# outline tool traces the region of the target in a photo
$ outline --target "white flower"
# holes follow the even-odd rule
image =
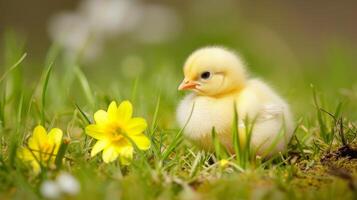
[[[48,181],[44,181],[41,186],[40,191],[44,198],[45,197],[51,199],[56,199],[60,197],[61,193],[60,189],[55,181],[46,180]]]
[[[69,173],[63,172],[57,177],[56,181],[61,191],[67,194],[72,195],[72,196],[77,194],[79,192],[80,188],[80,186],[77,180],[71,175]]]
[[[119,33],[128,31],[132,29],[136,25],[138,18],[140,14],[138,4],[136,0],[87,0],[82,2],[80,6],[80,12],[85,18],[88,22],[90,26],[93,31],[99,34],[104,34],[108,36],[116,35]]]
[[[50,24],[48,29],[50,37],[52,40],[64,49],[65,53],[70,59],[74,59],[80,56],[86,60],[90,61],[97,57],[101,52],[103,44],[101,39],[97,35],[93,34],[90,26],[86,19],[82,16],[75,13],[64,12],[57,15],[51,19]]]
[[[84,48],[89,39],[90,35],[90,28],[86,20],[82,16],[75,13],[64,12],[57,15],[51,19],[49,27],[49,32],[51,39],[63,47],[67,50],[73,51],[77,52]]]
[[[55,181],[49,180],[44,181],[41,186],[40,191],[43,197],[51,199],[56,199],[60,198],[63,194],[74,196],[80,191],[80,185],[76,179],[71,175],[70,174],[65,172],[61,172],[58,176]]]
[[[148,43],[155,43],[164,42],[175,38],[181,31],[181,22],[176,12],[168,7],[157,5],[148,5],[142,4],[140,0],[82,0],[77,10],[70,12],[66,12],[55,15],[50,21],[48,31],[51,39],[63,48],[67,57],[72,60],[77,58],[81,58],[85,61],[92,61],[100,54],[105,41],[125,33],[129,33],[141,41]]]

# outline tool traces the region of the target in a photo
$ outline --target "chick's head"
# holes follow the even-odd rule
[[[185,77],[178,90],[192,90],[200,95],[211,96],[217,96],[232,92],[233,91],[239,90],[244,87],[246,80],[246,72],[244,64],[236,54],[224,48],[218,47],[207,47],[194,51],[186,61],[184,65],[184,75]]]

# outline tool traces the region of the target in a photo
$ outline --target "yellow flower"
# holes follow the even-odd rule
[[[223,168],[227,166],[228,166],[229,162],[228,160],[224,159],[223,159],[219,161],[219,166]]]
[[[86,128],[86,133],[90,136],[98,140],[92,149],[91,154],[92,157],[102,151],[103,151],[102,156],[104,162],[107,163],[114,161],[119,157],[122,164],[129,164],[133,156],[133,142],[141,150],[146,150],[150,148],[150,140],[142,132],[148,127],[144,118],[132,118],[133,109],[132,104],[128,101],[123,101],[118,107],[114,100],[109,106],[107,111],[101,110],[97,111],[94,115],[95,124],[88,125]]]
[[[39,173],[41,169],[40,165],[45,166],[50,164],[54,164],[55,159],[61,144],[63,134],[61,130],[57,128],[52,129],[48,134],[43,126],[39,125],[33,130],[32,136],[29,139],[26,147],[20,147],[17,153],[18,156],[21,160],[30,165],[35,173]]]

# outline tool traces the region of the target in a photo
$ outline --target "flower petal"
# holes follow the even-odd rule
[[[124,148],[123,148],[120,153],[120,160],[121,164],[125,165],[129,165],[131,162],[133,158],[133,147],[129,146]]]
[[[146,150],[150,148],[151,143],[149,139],[143,134],[138,135],[132,136],[131,137],[131,138],[135,143],[140,150]]]
[[[103,124],[107,122],[108,122],[109,116],[108,118],[108,113],[106,111],[102,110],[98,110],[94,115],[94,119],[97,125],[98,124]]]
[[[147,123],[145,119],[143,118],[132,118],[128,123],[128,125],[126,127],[126,132],[129,134],[127,135],[132,135],[141,134],[147,127]]]
[[[98,125],[90,124],[92,125],[89,125],[85,128],[86,134],[98,140],[105,140],[107,135],[104,128]]]
[[[118,120],[122,123],[125,123],[131,118],[133,113],[133,109],[132,104],[128,101],[124,101],[119,105],[117,113]]]
[[[32,167],[32,170],[37,174],[39,173],[41,169],[39,164],[34,156],[35,152],[34,153],[34,154],[28,149],[24,147],[20,147],[17,152],[17,155],[19,159],[20,159],[26,164]]]
[[[58,128],[54,128],[49,132],[48,136],[49,142],[53,143],[54,144],[56,149],[58,149],[61,144],[62,140],[63,134],[62,130]]]
[[[18,159],[19,157],[21,160],[25,162],[30,161],[35,159],[33,155],[30,151],[30,150],[24,147],[20,147],[17,152]]]
[[[101,151],[107,147],[108,143],[108,142],[104,140],[101,140],[97,141],[95,145],[93,147],[91,151],[91,157],[93,157]]]
[[[107,111],[109,119],[113,121],[117,121],[117,113],[118,109],[117,105],[115,101],[112,101],[108,107],[108,110]]]
[[[105,148],[102,155],[103,161],[106,163],[112,162],[112,161],[116,160],[119,154],[115,149],[113,146],[108,146],[110,147]]]
[[[40,170],[41,172],[41,167],[39,163],[35,160],[33,160],[30,164],[34,173],[37,174],[39,174]]]
[[[40,145],[46,142],[47,142],[48,138],[47,133],[43,126],[39,125],[38,126],[37,125],[33,131],[33,135],[30,138],[28,142],[28,145],[30,149],[35,150],[40,150]]]

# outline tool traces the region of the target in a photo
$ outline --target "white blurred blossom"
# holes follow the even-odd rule
[[[136,24],[140,15],[138,2],[135,0],[86,0],[81,3],[79,11],[85,18],[88,22],[93,32],[110,36],[131,30]]]
[[[125,33],[129,33],[141,42],[152,43],[164,42],[174,38],[178,35],[181,30],[181,23],[180,19],[174,10],[166,6],[149,4],[147,5],[138,0],[82,0],[77,10],[70,12],[59,13],[52,18],[49,23],[48,31],[51,39],[65,50],[67,56],[77,58],[78,56],[86,60],[90,60],[94,59],[101,54],[105,41],[106,41]]]
[[[64,50],[70,51],[73,53],[79,52],[83,48],[84,48],[89,39],[90,35],[90,29],[89,25],[86,21],[82,16],[75,13],[68,12],[64,12],[59,14],[52,18],[48,29],[51,39],[60,45],[66,49]]]
[[[101,53],[103,44],[101,39],[97,35],[93,34],[90,26],[83,16],[76,13],[65,12],[59,14],[52,18],[51,22],[48,29],[50,36],[50,38],[64,49],[67,56],[75,58],[79,56],[87,60],[91,60]]]
[[[50,199],[56,199],[60,197],[61,193],[61,192],[56,182],[48,180],[43,182],[40,188],[40,191],[43,197]]]
[[[40,188],[40,191],[43,197],[50,199],[57,199],[65,195],[75,196],[80,190],[80,185],[78,181],[71,175],[70,174],[65,172],[62,172],[57,176],[56,180],[47,180],[43,182]]]
[[[64,172],[63,172],[57,177],[56,181],[61,191],[65,193],[73,196],[74,195],[75,195],[79,192],[80,188],[80,186],[78,182],[73,176],[68,173]]]

